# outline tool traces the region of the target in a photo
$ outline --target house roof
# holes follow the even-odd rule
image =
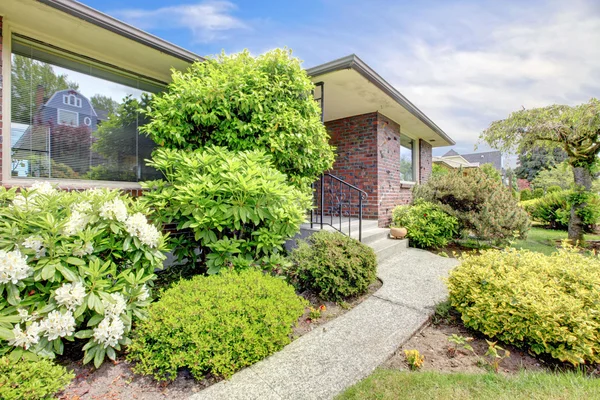
[[[482,165],[487,163],[491,163],[498,171],[502,172],[502,153],[499,151],[491,151],[487,152],[474,153],[466,154],[461,154],[465,159],[470,162],[477,162]]]
[[[479,167],[480,163],[472,163],[468,161],[460,155],[456,154],[457,155],[443,156],[433,156],[432,163],[443,164],[453,169],[462,168],[474,168]]]
[[[454,141],[439,127],[411,102],[356,55],[353,54],[306,70],[314,82],[324,82],[324,112],[326,121],[378,111],[402,125],[402,130],[414,136],[429,141],[433,147],[455,145]]]
[[[199,60],[204,60],[204,58],[192,52],[119,20],[79,2],[71,0],[36,0],[41,3],[49,6],[102,28],[117,34],[185,61],[192,62]]]
[[[456,156],[460,154],[455,151],[455,150],[452,149],[450,150],[443,155],[443,157],[452,156]]]

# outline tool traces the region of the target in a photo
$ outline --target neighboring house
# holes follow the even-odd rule
[[[445,168],[450,170],[454,169],[467,168],[476,168],[480,166],[480,163],[476,162],[477,163],[472,163],[466,160],[463,156],[457,154],[453,155],[435,156],[433,158],[433,163],[441,166]]]
[[[0,180],[3,186],[27,186],[35,179],[47,179],[65,188],[114,187],[139,193],[139,181],[147,179],[150,173],[144,164],[154,146],[137,133],[139,119],[135,115],[105,122],[110,129],[102,129],[105,141],[95,138],[101,112],[92,108],[88,99],[95,95],[109,101],[124,104],[125,99],[140,99],[143,94],[162,91],[170,80],[171,68],[182,70],[201,57],[86,6],[70,0],[1,0],[0,5],[2,78],[1,157]],[[330,173],[366,192],[363,217],[379,220],[381,227],[389,224],[393,207],[410,202],[412,185],[427,181],[432,169],[432,148],[456,144],[449,136],[406,98],[354,54],[307,70],[317,87],[315,98],[321,103],[324,121],[337,152],[337,159]],[[60,147],[50,139],[44,145],[33,140],[36,130],[43,131],[49,127],[62,127],[80,131],[66,133]],[[25,168],[19,163],[43,149],[47,164],[55,167],[33,173],[31,167]],[[54,94],[39,108],[35,90],[40,85]],[[79,90],[65,89],[64,84],[78,84]],[[71,158],[55,159],[60,150]],[[114,152],[120,154],[116,161],[109,156]],[[44,137],[57,137],[47,130]],[[94,156],[95,151],[102,152],[102,157]]]
[[[460,155],[469,162],[474,163],[479,163],[479,165],[488,164],[492,164],[502,175],[504,172],[502,157],[502,153],[499,151],[489,151],[487,152],[463,154]]]

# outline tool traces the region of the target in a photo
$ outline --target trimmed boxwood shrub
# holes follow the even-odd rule
[[[158,380],[172,380],[176,378],[178,369],[186,366],[195,378],[200,379],[206,374],[223,377],[229,377],[238,370],[259,361],[280,349],[290,342],[290,335],[297,320],[303,313],[307,302],[295,294],[294,288],[281,279],[267,275],[255,269],[239,271],[225,271],[217,275],[195,277],[190,280],[183,280],[163,293],[160,300],[149,306],[149,318],[136,327],[128,358],[135,362],[134,372],[151,375]]]
[[[546,353],[559,360],[571,363],[575,365],[600,362],[600,259],[580,254],[572,249],[563,249],[549,256],[525,250],[508,249],[504,251],[490,250],[476,256],[465,256],[460,266],[453,270],[448,281],[451,305],[460,313],[464,325],[490,337],[519,346],[527,347],[537,354]]]
[[[64,367],[55,364],[50,360],[42,358],[38,360],[21,360],[16,362],[7,357],[2,357],[0,360],[0,398],[5,400],[40,399],[46,399],[53,398],[53,395],[67,386],[74,377],[73,373],[69,371]]]
[[[407,230],[407,236],[410,240],[411,245],[422,248],[432,248],[443,247],[447,245],[457,233],[458,229],[458,220],[454,217],[446,213],[440,206],[427,202],[418,200],[414,205],[401,205],[396,207],[393,211],[393,226],[398,227],[405,227]]]
[[[310,290],[315,292],[321,299],[329,301],[339,301],[349,297],[365,293],[368,287],[376,278],[377,259],[374,250],[368,246],[340,233],[321,231],[312,235],[305,241],[299,241],[298,246],[292,252],[290,256],[291,265],[287,268],[286,272],[291,282],[300,290]]]

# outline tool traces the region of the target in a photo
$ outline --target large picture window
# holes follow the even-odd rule
[[[137,110],[147,102],[151,94],[163,90],[161,85],[130,74],[122,74],[93,62],[71,56],[16,36],[12,41],[11,74],[11,173],[14,178],[45,178],[136,182],[160,177],[158,172],[146,166],[144,160],[150,157],[154,144],[148,137],[139,134],[138,128],[145,122]]]
[[[401,181],[408,182],[416,182],[416,170],[415,166],[416,162],[416,149],[414,140],[406,136],[401,134],[400,137],[400,171]]]

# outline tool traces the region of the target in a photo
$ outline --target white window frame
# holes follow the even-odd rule
[[[73,111],[62,109],[57,109],[57,124],[65,126],[78,127],[79,125],[79,113]],[[75,114],[76,118],[76,124],[71,124],[63,123],[63,122],[61,118],[61,112],[66,113]]]
[[[402,180],[399,182],[403,185],[414,185],[419,183],[420,179],[420,158],[419,160],[420,150],[419,139],[414,136],[403,131],[401,127],[399,132],[400,136],[405,136],[412,140],[413,142],[412,154],[413,180],[409,181]],[[400,141],[400,155],[401,157],[403,147]]]
[[[2,121],[4,128],[4,136],[5,144],[1,149],[2,176],[1,185],[15,187],[30,187],[36,181],[46,181],[63,189],[107,188],[125,190],[140,190],[142,185],[138,182],[110,181],[75,179],[47,178],[16,178],[11,176],[11,163],[12,159],[11,154],[10,134],[11,126],[11,93],[12,57],[12,40],[14,31],[10,20],[5,18],[2,22],[2,64],[1,68],[2,76],[2,86],[4,90],[2,98]],[[140,77],[140,75],[132,71],[133,76]]]

